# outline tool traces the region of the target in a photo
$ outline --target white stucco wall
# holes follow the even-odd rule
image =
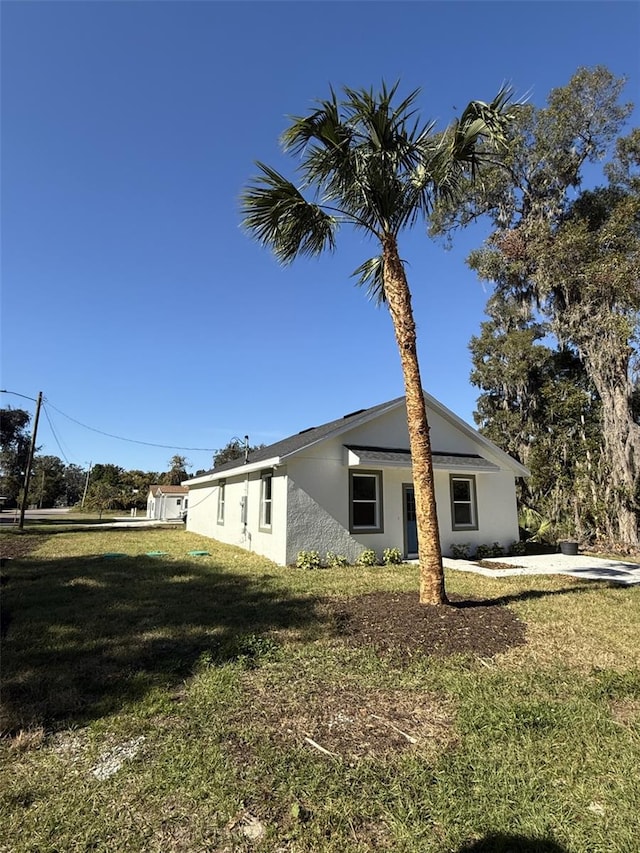
[[[187,520],[187,530],[261,554],[278,563],[284,564],[286,559],[286,510],[287,502],[285,469],[279,469],[273,472],[272,487],[272,521],[271,532],[259,530],[261,472],[252,472],[247,475],[227,478],[225,489],[225,500],[224,523],[217,522],[219,485],[190,486],[189,510]],[[244,500],[246,503],[246,525],[242,517]]]
[[[323,559],[328,550],[343,555],[353,562],[364,548],[373,548],[380,557],[385,548],[396,547],[405,552],[403,485],[412,482],[411,468],[365,465],[361,470],[382,470],[383,531],[379,533],[349,533],[349,469],[345,463],[344,444],[409,449],[405,408],[400,408],[350,430],[333,439],[325,440],[301,452],[273,471],[273,520],[271,533],[259,530],[260,471],[226,479],[225,520],[223,525],[217,524],[218,485],[190,486],[188,524],[189,530],[262,554],[280,564],[293,564],[300,550],[317,550]],[[506,549],[518,536],[514,472],[507,469],[491,472],[475,471],[478,530],[453,530],[451,516],[450,473],[463,473],[436,468],[434,475],[442,551],[450,555],[452,544],[469,543],[471,552],[478,544],[501,543]],[[432,445],[434,452],[457,454],[480,454],[498,466],[504,466],[504,458],[438,413],[429,409]],[[247,497],[247,525],[242,522],[242,498]]]
[[[469,554],[473,554],[477,545],[499,542],[506,551],[519,537],[514,473],[507,471],[475,474],[478,524],[478,530],[453,530],[450,491],[450,471],[434,471],[441,546],[444,555],[452,555],[452,545],[469,544]]]
[[[383,532],[350,534],[349,529],[349,470],[344,464],[344,444],[405,448],[409,446],[405,409],[401,408],[328,441],[320,443],[289,461],[288,508],[289,522],[286,563],[294,563],[299,550],[317,550],[322,557],[330,550],[354,560],[364,548],[373,548],[380,556],[385,548],[397,547],[405,554],[403,485],[412,483],[411,468],[382,468],[371,464],[362,470],[382,470],[383,492]],[[478,544],[501,543],[506,550],[518,536],[518,528],[514,476],[512,471],[475,472],[478,530],[453,530],[450,489],[450,470],[435,470],[434,475],[441,544],[444,553],[450,556],[452,544],[469,543],[471,553]],[[433,451],[448,453],[480,454],[497,465],[504,464],[498,455],[490,453],[485,446],[480,447],[473,437],[462,432],[437,413],[429,410]]]
[[[170,494],[168,495],[149,496],[147,503],[147,517],[159,520],[173,520],[181,518],[184,507],[185,500],[188,495],[176,495]]]

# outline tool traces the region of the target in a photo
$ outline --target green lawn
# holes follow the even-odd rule
[[[277,567],[262,558],[177,529],[99,529],[24,534],[37,539],[37,549],[3,569],[2,723],[0,782],[0,852],[142,851],[303,853],[382,850],[433,853],[523,851],[527,853],[636,853],[640,848],[640,590],[550,576],[491,579],[455,572],[446,575],[449,592],[504,601],[527,625],[527,643],[493,659],[414,657],[408,665],[379,658],[371,649],[344,643],[326,600],[382,590],[418,590],[416,567],[304,571]]]

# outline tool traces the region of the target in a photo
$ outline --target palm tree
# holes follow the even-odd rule
[[[293,117],[282,137],[283,150],[299,158],[300,189],[268,165],[258,162],[259,173],[242,193],[241,206],[244,227],[285,265],[302,255],[316,255],[335,248],[335,236],[340,224],[349,224],[372,237],[382,251],[364,263],[353,273],[377,301],[386,303],[391,315],[403,371],[418,528],[421,604],[447,604],[437,520],[429,429],[417,355],[415,326],[410,293],[398,246],[398,234],[421,220],[426,221],[439,198],[458,197],[466,180],[475,177],[479,167],[507,145],[507,130],[513,116],[508,108],[512,92],[504,86],[490,104],[474,100],[444,132],[436,133],[433,122],[421,125],[414,106],[419,90],[394,105],[398,83],[388,89],[383,82],[381,91],[344,89],[344,98],[339,100],[332,88],[329,99],[317,102],[317,108],[308,117]],[[313,197],[308,201],[301,192],[308,190]]]

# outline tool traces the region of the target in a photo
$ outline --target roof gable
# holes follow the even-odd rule
[[[392,400],[369,408],[355,411],[316,427],[307,428],[293,435],[250,453],[246,462],[242,459],[230,461],[186,482],[216,479],[223,474],[238,474],[245,470],[254,470],[260,467],[260,463],[271,464],[279,463],[296,454],[318,443],[337,436],[395,409],[405,405],[405,397],[401,396]],[[459,430],[493,455],[499,458],[504,465],[512,470],[516,476],[528,476],[528,470],[460,418],[429,394],[424,392],[426,406],[439,414],[455,429]]]
[[[166,495],[171,494],[180,495],[185,494],[189,491],[184,485],[174,485],[154,484],[149,487],[151,493],[155,497],[165,494]]]

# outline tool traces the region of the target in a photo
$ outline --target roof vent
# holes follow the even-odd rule
[[[367,411],[363,408],[344,415],[342,419],[346,419],[355,416],[365,411]]]
[[[300,435],[316,429],[316,427],[310,427],[299,431],[298,435],[299,434]]]

